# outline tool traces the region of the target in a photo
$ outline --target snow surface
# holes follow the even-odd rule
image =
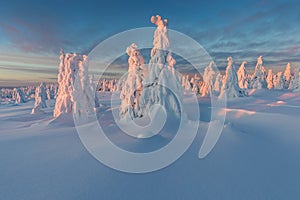
[[[298,199],[300,195],[299,187],[300,183],[300,124],[300,94],[284,90],[262,90],[251,90],[251,96],[244,98],[238,98],[230,100],[226,109],[222,110],[219,114],[227,114],[223,131],[220,139],[211,153],[204,159],[200,160],[197,156],[210,120],[210,113],[211,107],[209,97],[199,97],[200,119],[200,125],[196,139],[192,145],[182,157],[170,166],[156,172],[144,174],[129,174],[116,171],[105,166],[96,160],[89,154],[80,141],[75,129],[72,116],[65,114],[60,115],[58,120],[53,120],[53,114],[54,100],[47,100],[48,108],[43,108],[44,114],[30,115],[34,102],[31,101],[17,105],[11,104],[0,105],[0,170],[1,174],[0,185],[0,199],[28,199],[32,200],[39,199],[126,199],[223,199],[234,200],[247,199],[251,200],[270,199]],[[99,97],[102,106],[97,113],[100,123],[105,127],[105,131],[112,142],[125,149],[136,152],[145,152],[152,151],[167,144],[175,136],[171,133],[176,127],[167,127],[165,132],[152,138],[146,139],[136,139],[122,133],[115,124],[112,117],[111,111],[118,108],[110,108],[110,93],[102,93]]]

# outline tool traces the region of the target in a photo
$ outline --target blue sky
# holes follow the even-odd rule
[[[134,28],[154,26],[149,21],[150,16],[158,14],[169,19],[169,28],[182,32],[198,41],[210,54],[216,61],[218,66],[223,66],[227,57],[232,56],[238,65],[244,60],[248,61],[248,69],[252,68],[258,56],[263,54],[266,68],[284,67],[287,62],[291,62],[295,66],[300,67],[300,4],[296,1],[261,0],[253,1],[248,0],[242,1],[188,1],[160,1],[156,0],[148,1],[61,1],[56,0],[46,1],[12,1],[1,2],[0,11],[0,85],[15,85],[44,80],[48,81],[55,80],[57,72],[59,48],[63,48],[67,52],[88,53],[94,46],[103,40],[119,32]]]

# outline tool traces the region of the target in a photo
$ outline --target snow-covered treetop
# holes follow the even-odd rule
[[[128,48],[127,46],[126,53],[127,53],[129,57],[128,61],[129,65],[129,72],[133,67],[143,65],[144,63],[144,59],[140,52],[140,51],[138,47],[135,43],[132,43]]]
[[[151,17],[151,22],[157,26],[157,28],[155,31],[154,35],[154,39],[153,43],[154,47],[152,51],[151,55],[154,55],[156,51],[156,49],[167,50],[168,50],[169,46],[169,41],[167,35],[167,29],[166,27],[167,23],[167,19],[162,19],[161,16],[157,15]]]
[[[227,66],[231,66],[233,62],[232,57],[228,57],[227,59],[228,63]]]
[[[210,62],[208,67],[211,68],[213,67],[215,63],[213,62],[215,61],[212,61]]]
[[[262,65],[263,63],[263,57],[261,56],[260,55],[257,59],[257,65]]]
[[[245,68],[245,66],[247,63],[247,61],[243,61],[240,67],[243,68]]]
[[[165,28],[168,22],[168,20],[166,19],[162,19],[161,16],[157,15],[156,16],[152,16],[151,18],[151,22],[157,26],[157,27],[161,28]]]

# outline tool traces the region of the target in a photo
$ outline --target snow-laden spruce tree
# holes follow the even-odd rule
[[[263,66],[263,61],[262,56],[259,56],[257,60],[257,62],[254,73],[251,78],[251,88],[258,89],[266,88],[267,86],[265,72],[265,68]]]
[[[213,68],[214,63],[212,60],[207,67],[205,69],[203,75],[203,83],[201,88],[200,91],[201,96],[207,96],[211,90],[213,86],[214,82],[213,84],[213,80],[215,73],[215,71],[214,73],[212,66]]]
[[[45,113],[42,110],[42,108],[46,108],[48,106],[46,105],[47,95],[45,83],[42,82],[37,88],[36,86],[35,95],[35,101],[34,106],[31,113],[32,114]]]
[[[164,108],[166,112],[174,115],[175,116],[179,116],[180,112],[180,106],[182,95],[182,89],[177,72],[175,71],[174,66],[176,63],[175,59],[172,56],[169,46],[169,42],[167,32],[167,19],[162,19],[159,15],[151,17],[151,22],[155,24],[157,27],[154,33],[154,39],[153,44],[154,46],[151,51],[151,58],[149,64],[149,74],[143,82],[144,86],[143,88],[143,92],[141,97],[141,101],[143,105],[144,112],[150,112],[155,104],[159,104]]]
[[[238,81],[237,74],[233,65],[233,62],[231,57],[228,57],[227,59],[228,63],[226,69],[226,74],[224,79],[223,80],[222,88],[220,94],[219,98],[223,98],[225,94],[227,98],[231,98],[242,97],[246,96],[245,90],[240,88],[238,84]]]
[[[143,81],[149,72],[144,64],[144,59],[140,52],[140,51],[137,45],[133,43],[126,49],[126,53],[127,53],[129,57],[128,62],[129,66],[128,70],[128,74],[120,94],[121,101],[120,112],[120,117],[123,118],[130,117],[131,119],[141,117],[142,113],[140,105],[140,99],[143,89]]]
[[[275,76],[274,81],[274,89],[276,89],[280,90],[284,89],[284,86],[285,80],[284,76],[282,72],[278,72]]]
[[[58,117],[60,115],[64,113],[71,113],[73,110],[74,96],[73,96],[75,77],[78,70],[78,65],[79,61],[82,61],[82,56],[80,55],[67,53],[65,54],[61,49],[60,56],[60,60],[58,78],[58,93],[56,98],[56,102],[54,110],[54,117]]]
[[[192,81],[191,79],[192,86],[192,90],[195,94],[199,94],[200,92],[201,84],[201,80],[200,75],[196,73],[196,75],[195,73]]]
[[[97,85],[94,80],[94,76],[92,75],[90,78],[90,83],[91,89],[95,99],[94,104],[95,102],[95,108],[101,107],[100,106],[98,95]]]
[[[274,87],[273,82],[273,75],[274,77],[272,69],[269,69],[268,72],[266,80],[267,82],[267,87],[268,89],[272,89]]]
[[[215,80],[214,84],[213,89],[214,92],[219,93],[221,91],[222,85],[223,76],[219,73],[218,73]]]
[[[58,83],[59,87],[54,110],[54,117],[57,117],[63,113],[71,113],[72,111],[73,105],[73,89],[74,85],[73,84],[74,82],[72,73],[75,73],[75,70],[71,68],[72,55],[68,53],[66,55],[61,49],[60,54],[60,60],[58,76]]]
[[[14,88],[13,93],[13,97],[12,97],[14,100],[14,104],[16,104],[25,103],[26,101],[26,99],[23,91],[19,88]]]
[[[247,77],[247,73],[245,68],[245,64],[247,64],[247,62],[245,61],[243,61],[237,72],[238,80],[239,87],[243,89],[248,89],[249,85],[248,79]]]
[[[300,91],[300,79],[299,72],[299,68],[296,68],[294,72],[294,76],[291,78],[290,85],[288,89],[296,91]]]
[[[183,85],[184,91],[188,91],[186,92],[191,91],[192,88],[191,83],[189,79],[189,77],[187,74],[185,77],[184,87]]]
[[[95,100],[91,84],[89,75],[88,70],[87,56],[85,55],[81,55],[77,61],[77,69],[75,79],[73,95],[73,112],[76,117],[79,117],[87,119],[89,115],[93,114],[93,113],[95,106]]]
[[[290,83],[292,75],[291,72],[291,64],[289,63],[287,63],[283,76],[284,76],[284,88],[287,89],[289,88]]]

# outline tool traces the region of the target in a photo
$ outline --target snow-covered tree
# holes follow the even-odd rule
[[[282,72],[278,72],[275,77],[274,80],[274,89],[276,89],[280,90],[284,89],[284,80],[285,80],[284,76]]]
[[[182,94],[182,89],[181,84],[179,80],[179,76],[175,70],[174,66],[176,62],[171,53],[169,47],[169,42],[167,34],[167,20],[162,18],[158,15],[156,16],[152,16],[151,21],[153,23],[157,26],[157,28],[154,33],[154,39],[153,44],[154,46],[151,52],[151,58],[149,64],[149,75],[145,79],[143,83],[144,87],[141,99],[145,112],[151,111],[152,107],[156,104],[160,104],[161,106],[165,108],[166,112],[174,114],[174,116],[179,116],[180,112],[180,105]]]
[[[191,91],[192,88],[190,80],[189,81],[189,77],[190,76],[186,75],[184,81],[185,79],[184,85],[185,86],[183,86],[185,91]]]
[[[272,89],[274,87],[273,82],[273,75],[274,77],[272,69],[269,69],[268,72],[266,82],[267,80],[267,87],[268,89]]]
[[[239,87],[243,89],[248,89],[248,85],[249,85],[248,81],[247,74],[245,67],[246,66],[244,65],[248,63],[245,61],[243,61],[240,67],[237,72],[238,80]]]
[[[42,110],[42,108],[46,108],[47,107],[46,103],[47,95],[45,83],[42,82],[36,89],[35,92],[35,101],[34,106],[32,110],[31,114],[44,113]]]
[[[238,84],[238,81],[237,74],[233,65],[233,62],[231,57],[228,57],[227,62],[228,60],[228,63],[226,69],[226,74],[224,79],[223,80],[222,88],[220,94],[219,98],[223,98],[225,94],[227,98],[231,98],[240,97],[246,96],[245,90],[240,88]]]
[[[213,86],[213,80],[215,73],[215,71],[214,73],[212,66],[213,68],[214,63],[212,60],[209,65],[205,68],[203,76],[203,82],[205,83],[203,83],[201,88],[200,91],[201,96],[205,96],[208,95],[209,91],[211,91],[211,90]]]
[[[94,97],[90,80],[88,72],[87,55],[83,55],[78,57],[76,64],[77,65],[76,70],[76,77],[74,85],[73,98],[73,113],[74,113],[76,117],[81,117],[87,119],[89,115],[93,114],[94,108],[95,108],[95,104]]]
[[[222,87],[223,77],[219,72],[216,77],[215,82],[213,87],[213,91],[216,92],[220,92],[220,91]]]
[[[129,65],[127,78],[124,85],[123,84],[122,90],[120,95],[121,101],[120,112],[120,116],[121,118],[130,117],[131,119],[142,116],[142,112],[140,106],[140,97],[142,93],[143,89],[143,80],[147,75],[148,71],[145,65],[144,64],[144,59],[140,52],[140,51],[137,45],[133,43],[126,49],[126,53],[127,53],[129,57],[128,62]]]
[[[14,88],[13,95],[14,93],[13,98],[15,102],[14,103],[16,104],[25,103],[26,101],[24,93],[20,88]]]
[[[195,73],[192,81],[191,79],[192,86],[192,90],[195,94],[199,94],[200,92],[201,84],[201,80],[200,75],[196,73],[196,75]]]
[[[257,89],[266,88],[267,86],[265,74],[265,68],[263,66],[263,61],[262,56],[259,56],[257,60],[257,62],[254,73],[251,78],[251,88]]]
[[[73,103],[74,101],[73,96],[75,77],[76,74],[78,69],[78,64],[81,59],[82,61],[82,56],[80,55],[67,53],[65,54],[61,49],[60,56],[60,60],[58,78],[58,87],[59,85],[54,112],[54,117],[58,117],[60,115],[64,113],[71,113],[73,110]]]
[[[287,89],[289,88],[287,87],[289,87],[292,75],[291,72],[291,64],[289,63],[287,63],[285,70],[283,76],[284,74],[284,88]]]
[[[294,75],[291,79],[289,88],[287,88],[295,91],[299,91],[300,89],[300,81],[299,68],[296,68],[294,74]]]

